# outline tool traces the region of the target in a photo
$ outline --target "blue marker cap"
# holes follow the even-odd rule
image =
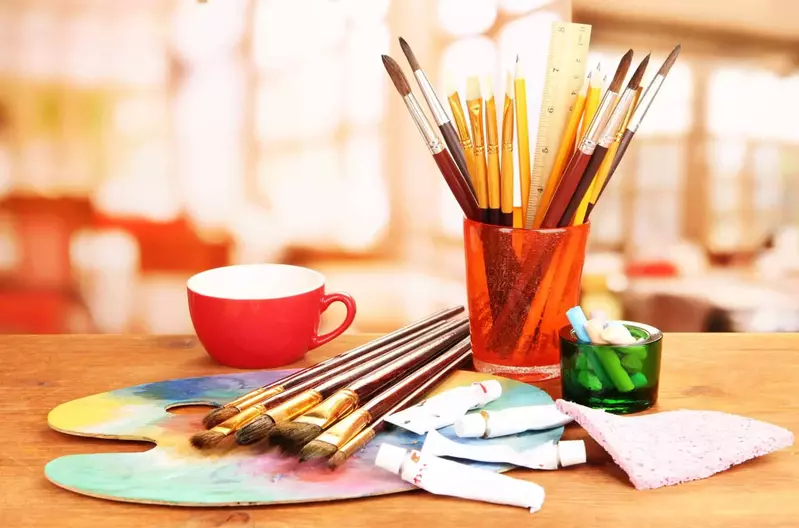
[[[585,329],[585,324],[587,323],[587,319],[581,307],[579,306],[575,306],[567,311],[566,314],[579,341],[583,342],[590,343],[591,339]]]

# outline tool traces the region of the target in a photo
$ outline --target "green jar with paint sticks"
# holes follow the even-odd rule
[[[657,402],[659,384],[663,335],[657,328],[641,323],[617,320],[614,324],[623,324],[637,341],[628,345],[602,344],[580,341],[571,325],[565,326],[559,331],[562,399],[593,408],[602,409],[615,414],[627,414],[643,411],[653,406]]]

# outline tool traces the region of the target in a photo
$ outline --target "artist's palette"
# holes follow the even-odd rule
[[[232,445],[217,451],[199,452],[189,445],[189,437],[202,429],[202,414],[173,414],[165,410],[178,405],[228,402],[249,391],[286,375],[292,371],[262,371],[173,380],[135,386],[74,400],[56,407],[48,416],[49,427],[68,434],[114,439],[149,440],[158,444],[147,452],[73,455],[55,459],[45,466],[46,477],[57,485],[78,493],[114,500],[187,506],[228,506],[320,501],[372,496],[406,491],[414,488],[397,477],[373,465],[377,449],[382,442],[410,448],[420,448],[425,437],[399,429],[382,433],[342,467],[334,471],[321,464],[301,463],[276,451],[257,446],[243,447]],[[484,408],[493,409],[552,403],[551,397],[539,389],[516,381],[460,370],[438,388],[436,392],[486,379],[496,379],[502,383],[503,396]],[[564,428],[487,440],[457,438],[451,426],[439,431],[447,437],[462,442],[506,443],[518,449],[526,449],[560,438]],[[511,466],[473,463],[497,471],[508,470]]]

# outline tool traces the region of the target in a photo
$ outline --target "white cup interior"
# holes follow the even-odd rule
[[[192,276],[187,282],[187,288],[195,293],[206,296],[227,299],[247,300],[270,299],[289,297],[315,290],[324,284],[324,276],[311,269],[295,266],[279,264],[254,264],[250,265],[236,265],[211,269]]]

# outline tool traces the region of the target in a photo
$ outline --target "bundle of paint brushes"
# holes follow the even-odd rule
[[[303,460],[326,458],[332,468],[340,465],[372,439],[384,426],[384,418],[412,404],[429,392],[457,369],[470,365],[471,353],[468,319],[462,316],[463,306],[457,306],[440,312],[337,356],[292,374],[271,384],[253,391],[209,413],[203,422],[207,430],[195,434],[190,441],[198,449],[213,448],[233,437],[239,446],[267,442]]]
[[[406,40],[400,38],[400,42],[427,105],[443,137],[443,143],[417,101],[401,68],[392,58],[382,55],[384,64],[448,185],[466,217],[472,220],[503,226],[530,229],[546,229],[581,224],[587,220],[607,186],[678,55],[681,46],[675,47],[644,91],[642,83],[650,57],[646,56],[639,64],[625,86],[624,82],[632,64],[633,50],[629,50],[621,59],[607,89],[599,65],[586,75],[586,63],[590,25],[555,22],[553,26],[542,100],[539,123],[531,161],[530,136],[528,129],[526,75],[517,56],[515,74],[508,72],[500,126],[497,116],[497,107],[490,78],[481,82],[476,75],[466,80],[467,122],[457,90],[450,88],[447,98],[452,115],[451,120]],[[514,208],[514,130],[518,153],[518,173],[522,203]]]

